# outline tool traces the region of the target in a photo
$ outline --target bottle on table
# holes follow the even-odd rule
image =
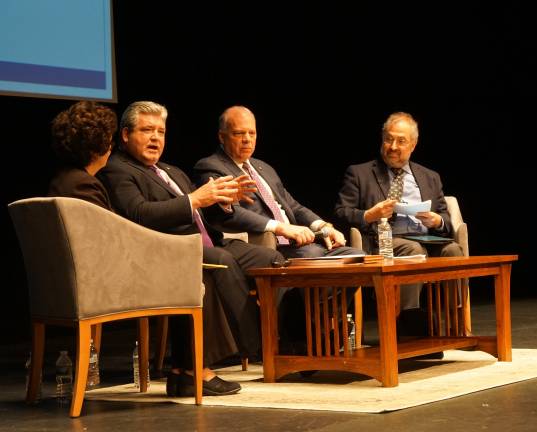
[[[387,218],[382,218],[377,228],[378,234],[379,254],[385,258],[389,259],[393,259],[393,245],[392,230]]]

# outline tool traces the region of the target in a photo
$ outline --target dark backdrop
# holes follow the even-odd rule
[[[112,106],[119,113],[133,100],[151,99],[167,105],[169,112],[167,146],[163,159],[189,172],[195,162],[215,149],[218,114],[232,104],[245,104],[256,114],[258,130],[257,156],[273,164],[296,199],[329,219],[344,170],[349,164],[367,161],[378,154],[381,126],[388,114],[398,109],[412,113],[420,124],[420,139],[412,159],[439,171],[444,181],[444,193],[457,196],[470,233],[471,254],[520,254],[520,261],[514,265],[512,277],[513,296],[535,295],[530,275],[535,239],[533,223],[534,162],[537,67],[535,43],[536,13],[513,1],[500,6],[470,2],[410,5],[403,1],[396,7],[380,2],[313,3],[309,2],[228,2],[219,6],[201,2],[194,8],[184,9],[183,2],[146,2],[116,1],[114,7],[118,94],[118,104]],[[9,97],[0,97],[4,162],[2,174],[3,203],[2,218],[4,270],[2,327],[12,326],[11,337],[27,337],[28,315],[24,267],[5,204],[14,200],[44,194],[56,164],[50,150],[50,120],[73,101]],[[477,291],[475,298],[491,296],[491,290]]]

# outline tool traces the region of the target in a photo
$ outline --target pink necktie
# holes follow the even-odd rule
[[[194,220],[199,230],[202,237],[202,241],[203,245],[209,247],[213,247],[214,245],[209,235],[197,210],[194,210],[193,213]],[[159,177],[162,180],[173,189],[175,193],[179,196],[183,196],[184,194],[179,187],[168,175],[165,171],[159,168],[155,165],[150,167]]]
[[[271,211],[274,217],[274,219],[280,222],[285,223],[285,221],[282,216],[281,211],[277,203],[274,199],[272,195],[266,188],[260,178],[257,174],[250,166],[248,162],[244,162],[243,165],[244,170],[248,173],[251,179],[255,181],[257,189],[264,201]],[[282,236],[277,236],[278,243],[282,245],[289,245],[289,240]]]

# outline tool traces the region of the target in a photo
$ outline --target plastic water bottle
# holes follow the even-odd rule
[[[379,254],[385,258],[393,259],[393,243],[391,226],[386,218],[381,218],[381,222],[377,226],[378,232]]]
[[[134,385],[136,388],[140,388],[140,373],[139,364],[138,345],[138,341],[136,341],[136,344],[133,353],[133,367]],[[147,386],[149,389],[150,378],[149,373],[149,369],[148,367],[148,371],[146,379],[147,379]]]
[[[347,347],[349,352],[355,351],[356,347],[356,328],[355,323],[352,318],[352,314],[347,314],[347,322],[348,332]]]
[[[90,347],[89,364],[88,373],[87,384],[86,388],[90,388],[96,386],[100,384],[99,361],[98,353],[96,349],[92,338],[90,341]]]
[[[28,358],[26,361],[25,365],[26,371],[26,394],[28,393],[29,383],[30,378],[31,370],[32,352],[30,351]],[[41,373],[40,378],[39,386],[37,394],[36,402],[40,400],[42,397],[42,375]]]
[[[68,355],[68,351],[60,351],[60,355],[56,362],[56,396],[59,402],[61,403],[67,400],[71,397],[72,391],[73,371],[73,367],[72,362]]]

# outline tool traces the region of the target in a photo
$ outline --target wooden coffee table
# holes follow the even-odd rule
[[[343,264],[251,269],[248,273],[255,277],[259,293],[263,347],[263,360],[264,382],[272,382],[289,373],[307,370],[341,370],[357,372],[377,379],[386,387],[398,386],[398,360],[451,349],[470,348],[487,352],[503,361],[511,361],[510,278],[511,264],[518,259],[518,255],[495,255],[489,256],[431,258],[416,260],[395,259],[391,262],[368,264]],[[404,284],[441,281],[484,276],[493,276],[496,313],[496,336],[438,336],[397,343],[396,330],[396,308],[399,286]],[[355,287],[374,286],[377,305],[379,346],[340,351],[339,346],[333,341],[345,340],[348,332],[345,324],[341,330],[333,323],[339,316],[344,320],[346,309],[345,289],[342,296],[335,295],[337,287]],[[278,345],[277,310],[275,302],[277,290],[286,287],[298,287],[304,289],[305,302],[314,306],[306,306],[306,323],[313,321],[318,325],[307,325],[307,355],[280,355]],[[330,344],[330,333],[333,340]]]

